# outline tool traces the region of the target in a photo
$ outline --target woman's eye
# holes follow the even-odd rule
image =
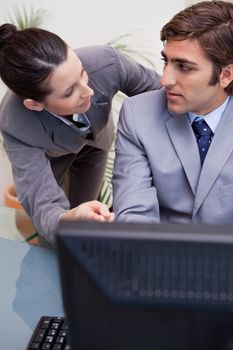
[[[73,88],[69,90],[64,96],[64,98],[67,98],[71,96],[73,92]]]

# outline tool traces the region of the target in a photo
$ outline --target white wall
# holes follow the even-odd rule
[[[11,0],[0,0],[0,6],[1,10],[0,17],[0,23],[5,22],[8,13],[12,13],[12,9],[16,6],[20,8],[24,6],[29,10],[32,5],[34,9],[40,7],[47,9],[50,15],[44,23],[43,27],[47,29],[55,32],[62,37],[70,46],[74,47],[99,44],[104,44],[113,38],[123,34],[137,30],[142,30],[135,34],[131,39],[147,45],[154,51],[159,68],[160,58],[160,46],[159,33],[162,26],[165,22],[171,18],[174,14],[185,6],[185,0],[165,0],[161,2],[154,0],[81,0],[42,0],[38,1],[28,0],[21,1]]]
[[[110,40],[126,33],[134,32],[127,41],[134,47],[149,51],[153,54],[155,64],[158,72],[161,72],[162,66],[160,58],[161,44],[159,38],[160,29],[174,14],[186,6],[188,0],[165,0],[161,1],[151,0],[69,0],[42,0],[38,1],[20,0],[0,0],[0,24],[5,23],[9,13],[12,14],[15,6],[21,8],[24,6],[29,10],[31,6],[35,9],[41,7],[47,10],[50,15],[43,24],[43,28],[53,31],[59,35],[72,47],[78,47],[90,45],[101,45],[106,43]],[[2,158],[0,153],[0,167],[1,171],[0,182],[0,204],[2,204],[2,193],[6,183],[12,181],[9,164],[4,157]],[[5,90],[3,84],[0,84],[0,100]]]

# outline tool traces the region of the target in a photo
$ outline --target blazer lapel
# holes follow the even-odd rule
[[[214,135],[213,139],[211,143],[202,168],[198,185],[197,190],[195,201],[195,210],[193,214],[194,216],[198,210],[211,189],[214,183],[218,176],[231,154],[233,150],[233,99],[231,98]]]
[[[201,168],[200,158],[197,144],[196,139],[194,134],[189,120],[187,114],[179,115],[174,114],[166,123],[168,132],[170,136],[171,140],[179,158],[182,164],[193,193],[195,196]]]
[[[54,144],[47,147],[52,147],[55,145],[64,151],[65,150],[69,152],[76,153],[88,142],[82,135],[79,130],[76,126],[69,126],[59,119],[44,110],[38,114],[38,115],[43,126],[47,133],[50,137]]]
[[[91,107],[90,108],[86,113],[86,115],[89,120],[91,124],[91,129],[93,137],[94,141],[95,140],[108,121],[108,118],[110,111],[111,106],[108,98],[101,89],[97,86],[93,80],[89,77],[89,83],[90,87],[94,90],[94,95],[92,99]]]

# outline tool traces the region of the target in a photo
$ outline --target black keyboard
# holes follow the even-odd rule
[[[71,350],[68,340],[67,327],[66,319],[63,317],[58,317],[42,316],[39,321],[34,331],[26,350]]]

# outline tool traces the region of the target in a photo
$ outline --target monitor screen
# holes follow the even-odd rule
[[[151,350],[233,350],[233,226],[161,224],[105,223],[69,221],[62,221],[58,230],[57,241],[64,307],[70,332],[71,350]]]

